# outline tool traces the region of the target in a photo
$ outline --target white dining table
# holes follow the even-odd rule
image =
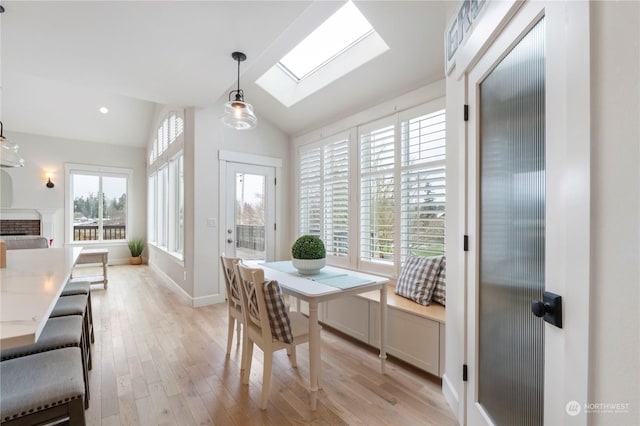
[[[309,344],[311,409],[316,411],[320,377],[321,355],[321,330],[318,317],[318,307],[319,303],[348,296],[362,293],[377,289],[380,291],[380,351],[381,373],[385,375],[386,350],[385,346],[386,338],[387,297],[386,285],[389,281],[387,278],[329,266],[322,269],[323,273],[327,275],[333,274],[337,277],[330,280],[339,284],[341,275],[346,282],[355,279],[363,283],[345,288],[341,288],[316,281],[314,277],[306,277],[270,267],[269,263],[254,263],[253,267],[260,267],[264,269],[266,279],[274,279],[278,281],[283,292],[307,302],[309,306]]]
[[[5,349],[32,344],[36,342],[68,279],[82,249],[81,247],[64,248],[7,250],[6,268],[0,269],[0,348]]]

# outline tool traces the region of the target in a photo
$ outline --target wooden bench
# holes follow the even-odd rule
[[[388,308],[392,308],[429,319],[441,323],[445,324],[445,307],[437,303],[433,303],[428,306],[421,305],[413,301],[398,295],[394,293],[394,289],[391,285],[388,289],[387,298],[387,304]],[[379,303],[380,293],[377,291],[370,292],[361,294],[360,296]]]
[[[82,276],[81,279],[92,284],[103,284],[106,291],[108,284],[107,266],[108,258],[108,249],[104,248],[97,248],[93,249],[83,249],[80,254],[76,262],[76,265],[81,264],[102,264],[103,275]]]

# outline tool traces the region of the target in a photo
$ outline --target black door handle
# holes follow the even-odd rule
[[[537,317],[544,317],[545,321],[557,327],[562,328],[562,300],[561,296],[548,292],[543,292],[543,301],[535,300],[531,302],[531,309],[533,314]]]

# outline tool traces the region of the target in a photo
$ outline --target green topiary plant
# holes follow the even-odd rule
[[[326,257],[326,250],[323,242],[319,237],[312,235],[303,235],[296,240],[291,249],[292,257],[296,259],[322,259]]]
[[[140,257],[144,249],[145,241],[142,239],[132,239],[128,241],[128,246],[129,248],[131,253],[131,257]]]

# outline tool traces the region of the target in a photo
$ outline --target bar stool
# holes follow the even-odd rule
[[[83,328],[83,321],[81,317],[76,315],[53,318],[48,319],[46,324],[36,343],[0,351],[0,359],[2,361],[67,347],[78,347],[81,351],[81,357],[85,387],[85,408],[88,408],[90,396],[89,387],[88,366],[86,356],[86,346],[88,343],[84,337]]]
[[[88,295],[84,294],[78,294],[80,295],[75,295],[59,297],[50,315],[50,318],[54,318],[77,315],[82,317],[83,323],[83,332],[85,340],[88,342],[91,334],[88,321],[88,302]],[[88,369],[92,369],[91,345],[87,343],[85,353],[87,361]]]
[[[12,359],[0,362],[0,394],[2,402],[0,406],[0,420],[3,425],[10,426],[57,423],[67,418],[71,426],[80,425],[85,425],[85,416],[83,406],[84,391],[81,361],[81,351],[77,348],[72,347],[49,351]]]
[[[91,283],[82,277],[77,278],[70,278],[65,286],[62,291],[61,296],[66,296],[82,294],[87,294],[88,298],[87,305],[88,303],[88,319],[91,333],[90,340],[93,344],[95,340],[94,336],[93,319],[92,313],[91,290]]]

